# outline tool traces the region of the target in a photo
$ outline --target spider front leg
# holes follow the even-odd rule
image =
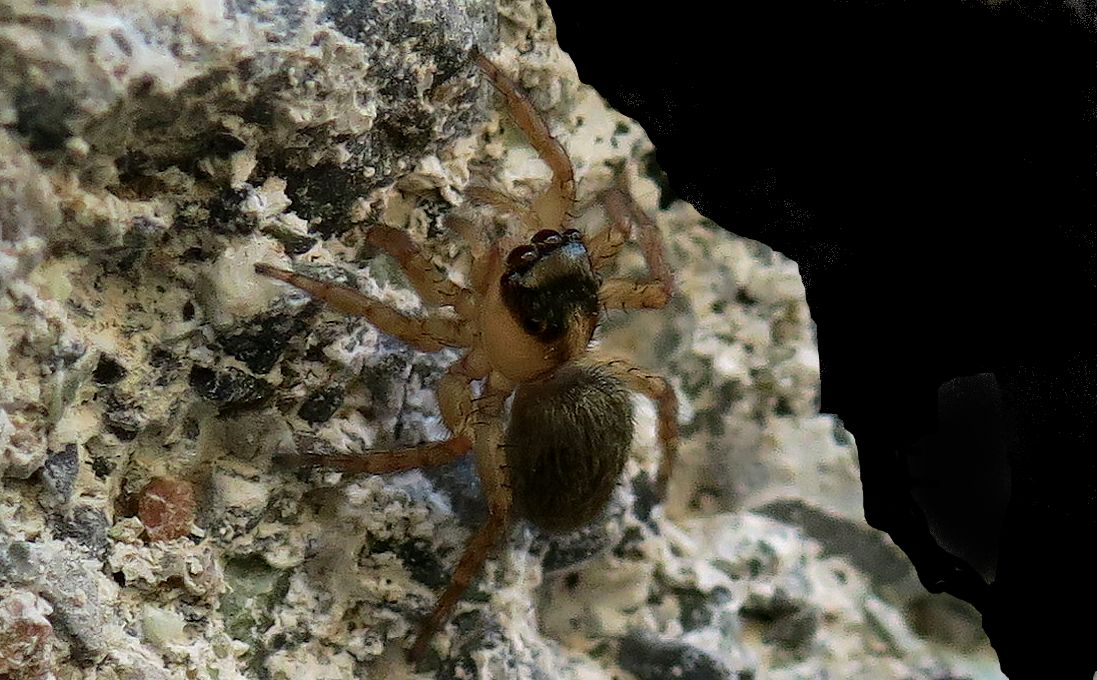
[[[533,209],[538,216],[541,225],[559,230],[569,221],[576,197],[576,183],[573,164],[564,147],[552,134],[548,126],[519,86],[501,71],[497,66],[477,50],[473,54],[477,65],[504,98],[511,117],[523,132],[532,146],[552,171],[553,179],[549,189],[534,202]]]
[[[474,578],[481,572],[484,563],[503,536],[508,525],[511,500],[503,451],[504,426],[502,421],[503,403],[508,393],[492,386],[489,380],[484,393],[476,402],[475,420],[473,424],[477,470],[488,502],[488,518],[467,545],[448,585],[439,597],[432,613],[424,622],[408,656],[413,662],[421,659],[433,635],[445,624],[457,603]]]
[[[434,316],[414,317],[402,313],[354,289],[275,267],[265,263],[257,263],[254,270],[259,274],[280,280],[301,289],[339,311],[353,315],[362,316],[384,333],[391,335],[424,352],[435,352],[445,347],[468,347],[474,343],[474,331],[465,320]]]
[[[453,307],[462,318],[471,318],[473,313],[473,297],[471,292],[453,282],[421,252],[420,248],[405,231],[384,225],[371,227],[366,236],[366,241],[396,259],[406,274],[413,288],[424,302],[437,306],[448,305]]]
[[[665,248],[657,225],[635,202],[626,189],[614,188],[603,193],[603,203],[610,220],[609,226],[589,240],[588,248],[595,270],[599,272],[613,262],[623,246],[629,240],[634,224],[637,230],[637,237],[645,263],[653,279],[647,281],[635,281],[623,278],[612,278],[605,281],[599,289],[599,299],[607,309],[655,309],[664,307],[675,292],[673,275],[666,261]]]

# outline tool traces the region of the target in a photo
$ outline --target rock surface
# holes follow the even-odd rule
[[[6,0],[0,31],[0,258],[0,672],[14,678],[330,678],[407,676],[401,650],[449,574],[484,509],[470,462],[383,478],[285,469],[271,460],[278,452],[352,452],[443,438],[433,387],[456,353],[422,354],[252,272],[255,261],[286,264],[352,285],[407,312],[420,308],[395,264],[363,244],[364,227],[378,222],[406,229],[459,282],[469,264],[462,242],[442,224],[474,173],[519,196],[542,188],[549,177],[468,62],[477,44],[527,88],[576,163],[581,199],[596,196],[620,167],[666,237],[681,293],[666,311],[608,317],[602,344],[670,377],[681,400],[682,454],[666,506],[654,503],[652,479],[657,459],[652,405],[638,398],[635,456],[604,520],[572,536],[546,538],[521,523],[466,597],[419,671],[439,677],[927,678],[1000,676],[966,609],[926,596],[897,550],[863,523],[854,442],[833,417],[817,414],[818,357],[798,267],[760,244],[736,238],[664,193],[650,146],[638,126],[607,109],[554,44],[551,19],[542,3],[430,0],[133,4],[86,3],[79,8]],[[596,205],[578,220],[589,232],[604,218]],[[637,271],[638,253],[625,251],[620,269]]]

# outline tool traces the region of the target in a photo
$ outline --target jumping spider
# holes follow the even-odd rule
[[[666,487],[677,449],[676,398],[667,380],[589,349],[603,308],[636,309],[665,307],[673,291],[673,277],[665,262],[658,229],[622,189],[611,189],[601,196],[611,223],[589,239],[568,226],[577,196],[572,161],[520,88],[479,52],[474,53],[476,64],[505,100],[509,114],[553,173],[550,187],[530,205],[483,186],[468,189],[471,199],[516,217],[529,238],[509,236],[489,245],[470,219],[451,221],[474,244],[469,289],[458,286],[437,270],[403,231],[378,225],[367,231],[367,241],[398,260],[421,299],[429,305],[453,307],[456,316],[407,316],[355,290],[257,263],[256,272],[296,286],[344,313],[363,316],[381,330],[424,352],[435,352],[444,347],[467,348],[462,358],[449,368],[436,387],[440,411],[452,438],[404,449],[373,452],[365,456],[298,457],[298,463],[357,473],[383,474],[449,463],[472,451],[489,507],[487,521],[468,543],[451,579],[410,650],[410,658],[419,659],[514,517],[522,517],[548,532],[567,532],[591,523],[606,506],[629,454],[634,429],[630,389],[646,395],[656,403],[663,456],[657,481],[660,494]],[[634,223],[651,281],[600,277],[630,237]],[[474,398],[473,382],[483,381],[479,397]],[[504,405],[512,395],[508,421]]]

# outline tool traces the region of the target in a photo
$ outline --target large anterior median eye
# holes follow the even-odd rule
[[[532,243],[536,245],[541,252],[547,252],[552,250],[561,245],[564,240],[560,233],[554,230],[548,229],[544,229],[537,232],[531,239]]]
[[[515,271],[523,271],[532,265],[539,257],[539,253],[537,247],[532,245],[523,245],[512,250],[508,256],[506,262],[508,269]]]

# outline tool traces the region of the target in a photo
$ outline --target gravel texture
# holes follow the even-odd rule
[[[657,461],[652,405],[637,396],[635,453],[604,519],[570,536],[546,536],[519,522],[418,669],[423,677],[614,678],[1001,678],[969,609],[923,592],[900,552],[863,522],[854,441],[834,417],[817,413],[819,374],[813,327],[796,265],[759,243],[736,238],[666,193],[642,129],[605,107],[554,43],[552,19],[539,1],[427,0],[289,2],[59,3],[5,0],[0,15],[0,520],[0,678],[391,678],[412,676],[401,654],[485,510],[471,461],[383,478],[284,468],[273,460],[283,452],[358,452],[445,437],[432,387],[456,353],[421,354],[252,271],[261,260],[350,284],[406,312],[421,308],[395,263],[364,245],[364,230],[377,222],[405,228],[457,282],[467,270],[467,250],[443,223],[473,175],[520,196],[544,187],[549,177],[468,60],[475,44],[520,81],[574,158],[581,199],[595,197],[623,168],[637,200],[659,223],[682,292],[665,311],[609,315],[600,342],[671,378],[681,402],[682,458],[666,504],[656,503],[652,481]],[[577,220],[588,231],[604,218],[596,204]],[[638,271],[638,252],[622,254],[622,271]]]

